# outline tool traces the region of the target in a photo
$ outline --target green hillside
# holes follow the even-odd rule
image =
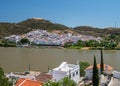
[[[56,30],[54,31],[65,32],[69,32],[73,33],[77,34],[75,33],[86,35],[95,36],[99,36],[103,37],[111,34],[119,35],[120,37],[120,28],[96,28],[89,26],[78,26],[74,28],[70,28],[66,26],[61,24],[53,23],[51,21],[43,19],[37,18],[31,18],[26,20],[25,20],[18,23],[12,23],[0,22],[0,37],[8,36],[14,34],[18,34],[18,35],[27,33],[28,32],[32,30],[39,29],[41,29],[49,31],[53,31]]]

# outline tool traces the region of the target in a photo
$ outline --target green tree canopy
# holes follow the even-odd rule
[[[48,82],[43,85],[44,86],[61,86],[59,82],[54,82],[50,81]]]
[[[44,84],[43,86],[76,86],[78,84],[74,83],[76,82],[67,77],[66,77],[61,80],[57,82],[50,81]]]
[[[8,78],[5,77],[3,69],[0,67],[0,86],[14,86],[11,84],[13,83],[9,81]]]
[[[75,81],[72,80],[68,77],[64,77],[66,78],[63,78],[61,82],[61,86],[76,86],[76,85]]]
[[[85,69],[89,66],[91,65],[87,62],[79,62],[80,68],[80,76],[85,76]]]
[[[31,42],[26,38],[24,38],[20,40],[20,43],[25,44],[29,44]]]

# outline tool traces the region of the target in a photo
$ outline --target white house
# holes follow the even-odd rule
[[[20,78],[24,78],[34,80],[36,80],[36,77],[42,73],[35,71],[28,71],[30,72],[27,72],[19,73],[20,72],[16,73],[18,72],[14,73],[6,74],[6,77],[11,78],[17,78],[15,79]]]
[[[120,86],[120,72],[118,71],[114,71],[112,72],[113,76],[110,81],[108,85],[109,86]]]
[[[53,75],[53,79],[57,81],[58,81],[64,78],[64,77],[68,77],[75,81],[77,84],[79,82],[80,78],[80,73],[79,69],[80,69],[79,65],[71,64],[67,64],[67,62],[63,62],[60,64],[61,65],[56,68],[54,68],[54,69],[49,71],[50,74]]]
[[[120,79],[120,72],[118,71],[113,71],[112,73],[114,78]]]
[[[92,79],[93,71],[93,66],[90,66],[86,68],[85,70],[86,74],[85,77],[88,79]],[[108,65],[104,64],[104,71],[109,72],[113,71],[113,67],[112,67]],[[97,67],[100,75],[100,64],[97,64]]]

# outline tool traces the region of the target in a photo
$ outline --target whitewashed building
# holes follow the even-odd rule
[[[86,68],[85,71],[86,75],[84,76],[88,79],[92,79],[93,71],[93,66],[90,66]],[[113,67],[112,67],[108,65],[104,64],[104,71],[108,72],[112,72],[113,71]],[[100,74],[100,64],[97,64],[97,66],[99,74]]]
[[[79,72],[80,68],[78,63],[78,65],[72,64],[67,64],[67,62],[63,62],[60,64],[61,65],[57,67],[52,70],[51,70],[48,72],[52,75],[54,80],[57,81],[58,81],[64,78],[64,77],[68,77],[75,81],[77,84],[79,82],[80,78],[80,70]]]
[[[36,80],[36,77],[42,73],[35,71],[30,71],[28,72],[22,72],[24,73],[19,72],[13,73],[11,72],[10,74],[6,74],[6,77],[11,78],[16,78],[16,79],[20,78],[24,78],[34,80]]]
[[[120,79],[120,72],[118,71],[113,71],[112,73],[114,78]]]

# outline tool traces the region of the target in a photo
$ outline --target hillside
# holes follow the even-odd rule
[[[108,28],[96,28],[88,26],[81,26],[73,28],[75,32],[77,32],[81,34],[93,36],[99,36],[103,37],[111,34],[119,35],[120,37],[120,28],[116,28],[118,29],[110,27]]]
[[[2,37],[14,34],[18,34],[18,35],[26,33],[30,31],[30,29],[28,27],[26,30],[26,27],[18,25],[14,23],[0,23],[0,37]]]
[[[63,25],[50,22],[49,20],[41,19],[37,18],[39,19],[35,18],[30,18],[32,19],[28,19],[19,23],[18,24],[18,25],[23,26],[30,28],[39,29],[37,28],[51,31],[54,30],[64,30],[69,28]]]
[[[28,19],[18,23],[5,23],[1,22],[0,25],[0,37],[2,37],[14,34],[23,34],[28,32],[34,29],[41,29],[49,31],[51,31],[55,30],[65,32],[63,31],[71,30],[69,28],[63,25],[50,22],[50,21],[44,19],[40,19],[32,18],[30,19]]]
[[[63,33],[64,31],[64,33],[68,32],[71,33],[75,33],[75,34],[77,33],[85,35],[96,36],[106,36],[110,34],[115,34],[120,36],[120,28],[96,28],[88,26],[80,26],[73,28],[72,29],[66,26],[61,24],[53,23],[51,21],[39,18],[32,18],[25,20],[18,23],[10,23],[0,22],[0,37],[2,37],[14,34],[18,34],[18,35],[26,33],[32,30],[39,29],[41,29],[58,33]]]

